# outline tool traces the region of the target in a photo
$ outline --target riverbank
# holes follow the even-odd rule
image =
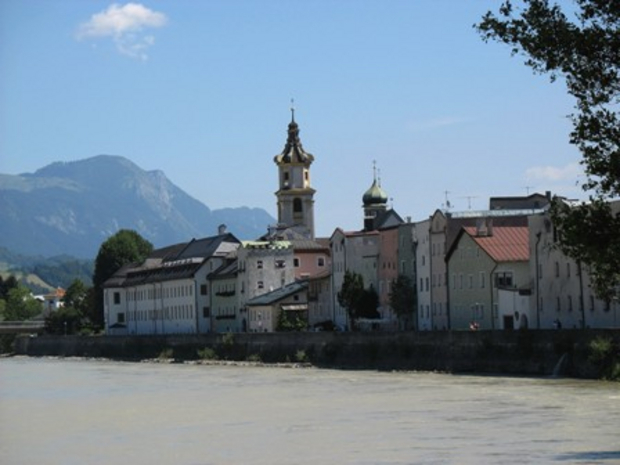
[[[395,333],[375,332],[365,333],[357,332],[335,333],[330,332],[250,333],[160,336],[17,336],[14,345],[14,353],[19,355],[85,357],[125,360],[168,359],[178,361],[241,361],[272,364],[277,363],[309,364],[319,367],[349,369],[400,370],[541,376],[556,375],[591,379],[603,377],[610,361],[595,355],[592,350],[593,341],[608,341],[614,351],[620,346],[620,330],[562,330],[558,331],[400,332]]]

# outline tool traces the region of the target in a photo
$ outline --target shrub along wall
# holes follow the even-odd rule
[[[408,370],[442,371],[458,373],[485,373],[544,376],[554,374],[554,370],[565,376],[598,378],[604,368],[591,359],[590,342],[598,338],[610,339],[615,347],[620,346],[620,330],[572,330],[542,331],[414,332],[385,333],[381,332],[313,333],[300,332],[282,333],[241,333],[169,336],[60,336],[18,337],[15,342],[15,353],[32,356],[64,356],[97,357],[127,360],[140,360],[159,357],[163,354],[179,360],[190,360],[205,357],[229,360],[250,360],[268,363],[291,362],[309,362],[320,367],[351,369]]]

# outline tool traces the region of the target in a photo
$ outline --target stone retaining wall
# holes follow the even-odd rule
[[[204,355],[204,348],[215,358],[230,360],[259,360],[267,363],[290,362],[309,362],[317,366],[348,369],[412,370],[546,376],[561,368],[561,375],[588,378],[598,378],[600,368],[589,362],[589,344],[594,338],[602,336],[611,338],[620,344],[620,330],[572,330],[542,331],[480,331],[404,332],[390,333],[380,332],[254,333],[216,334],[171,336],[19,336],[15,342],[15,353],[32,356],[64,356],[97,357],[127,360],[140,360],[158,357],[165,354],[179,360],[192,360]]]

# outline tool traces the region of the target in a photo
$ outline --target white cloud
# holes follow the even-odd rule
[[[162,13],[151,10],[143,5],[136,3],[128,3],[124,5],[114,4],[110,5],[107,10],[94,14],[89,21],[81,24],[78,28],[76,36],[79,40],[86,39],[111,38],[114,42],[119,52],[130,57],[144,60],[148,58],[147,51],[155,42],[154,36],[145,34],[144,30],[150,28],[158,28],[164,26],[169,19]]]
[[[526,170],[526,179],[533,181],[553,182],[570,181],[576,181],[579,177],[583,176],[583,171],[578,163],[574,162],[562,167],[548,166],[539,166],[530,168]]]

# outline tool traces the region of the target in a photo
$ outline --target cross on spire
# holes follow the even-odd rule
[[[292,118],[292,122],[295,122],[294,118],[295,110],[294,104],[294,100],[295,99],[291,98],[291,108]]]

